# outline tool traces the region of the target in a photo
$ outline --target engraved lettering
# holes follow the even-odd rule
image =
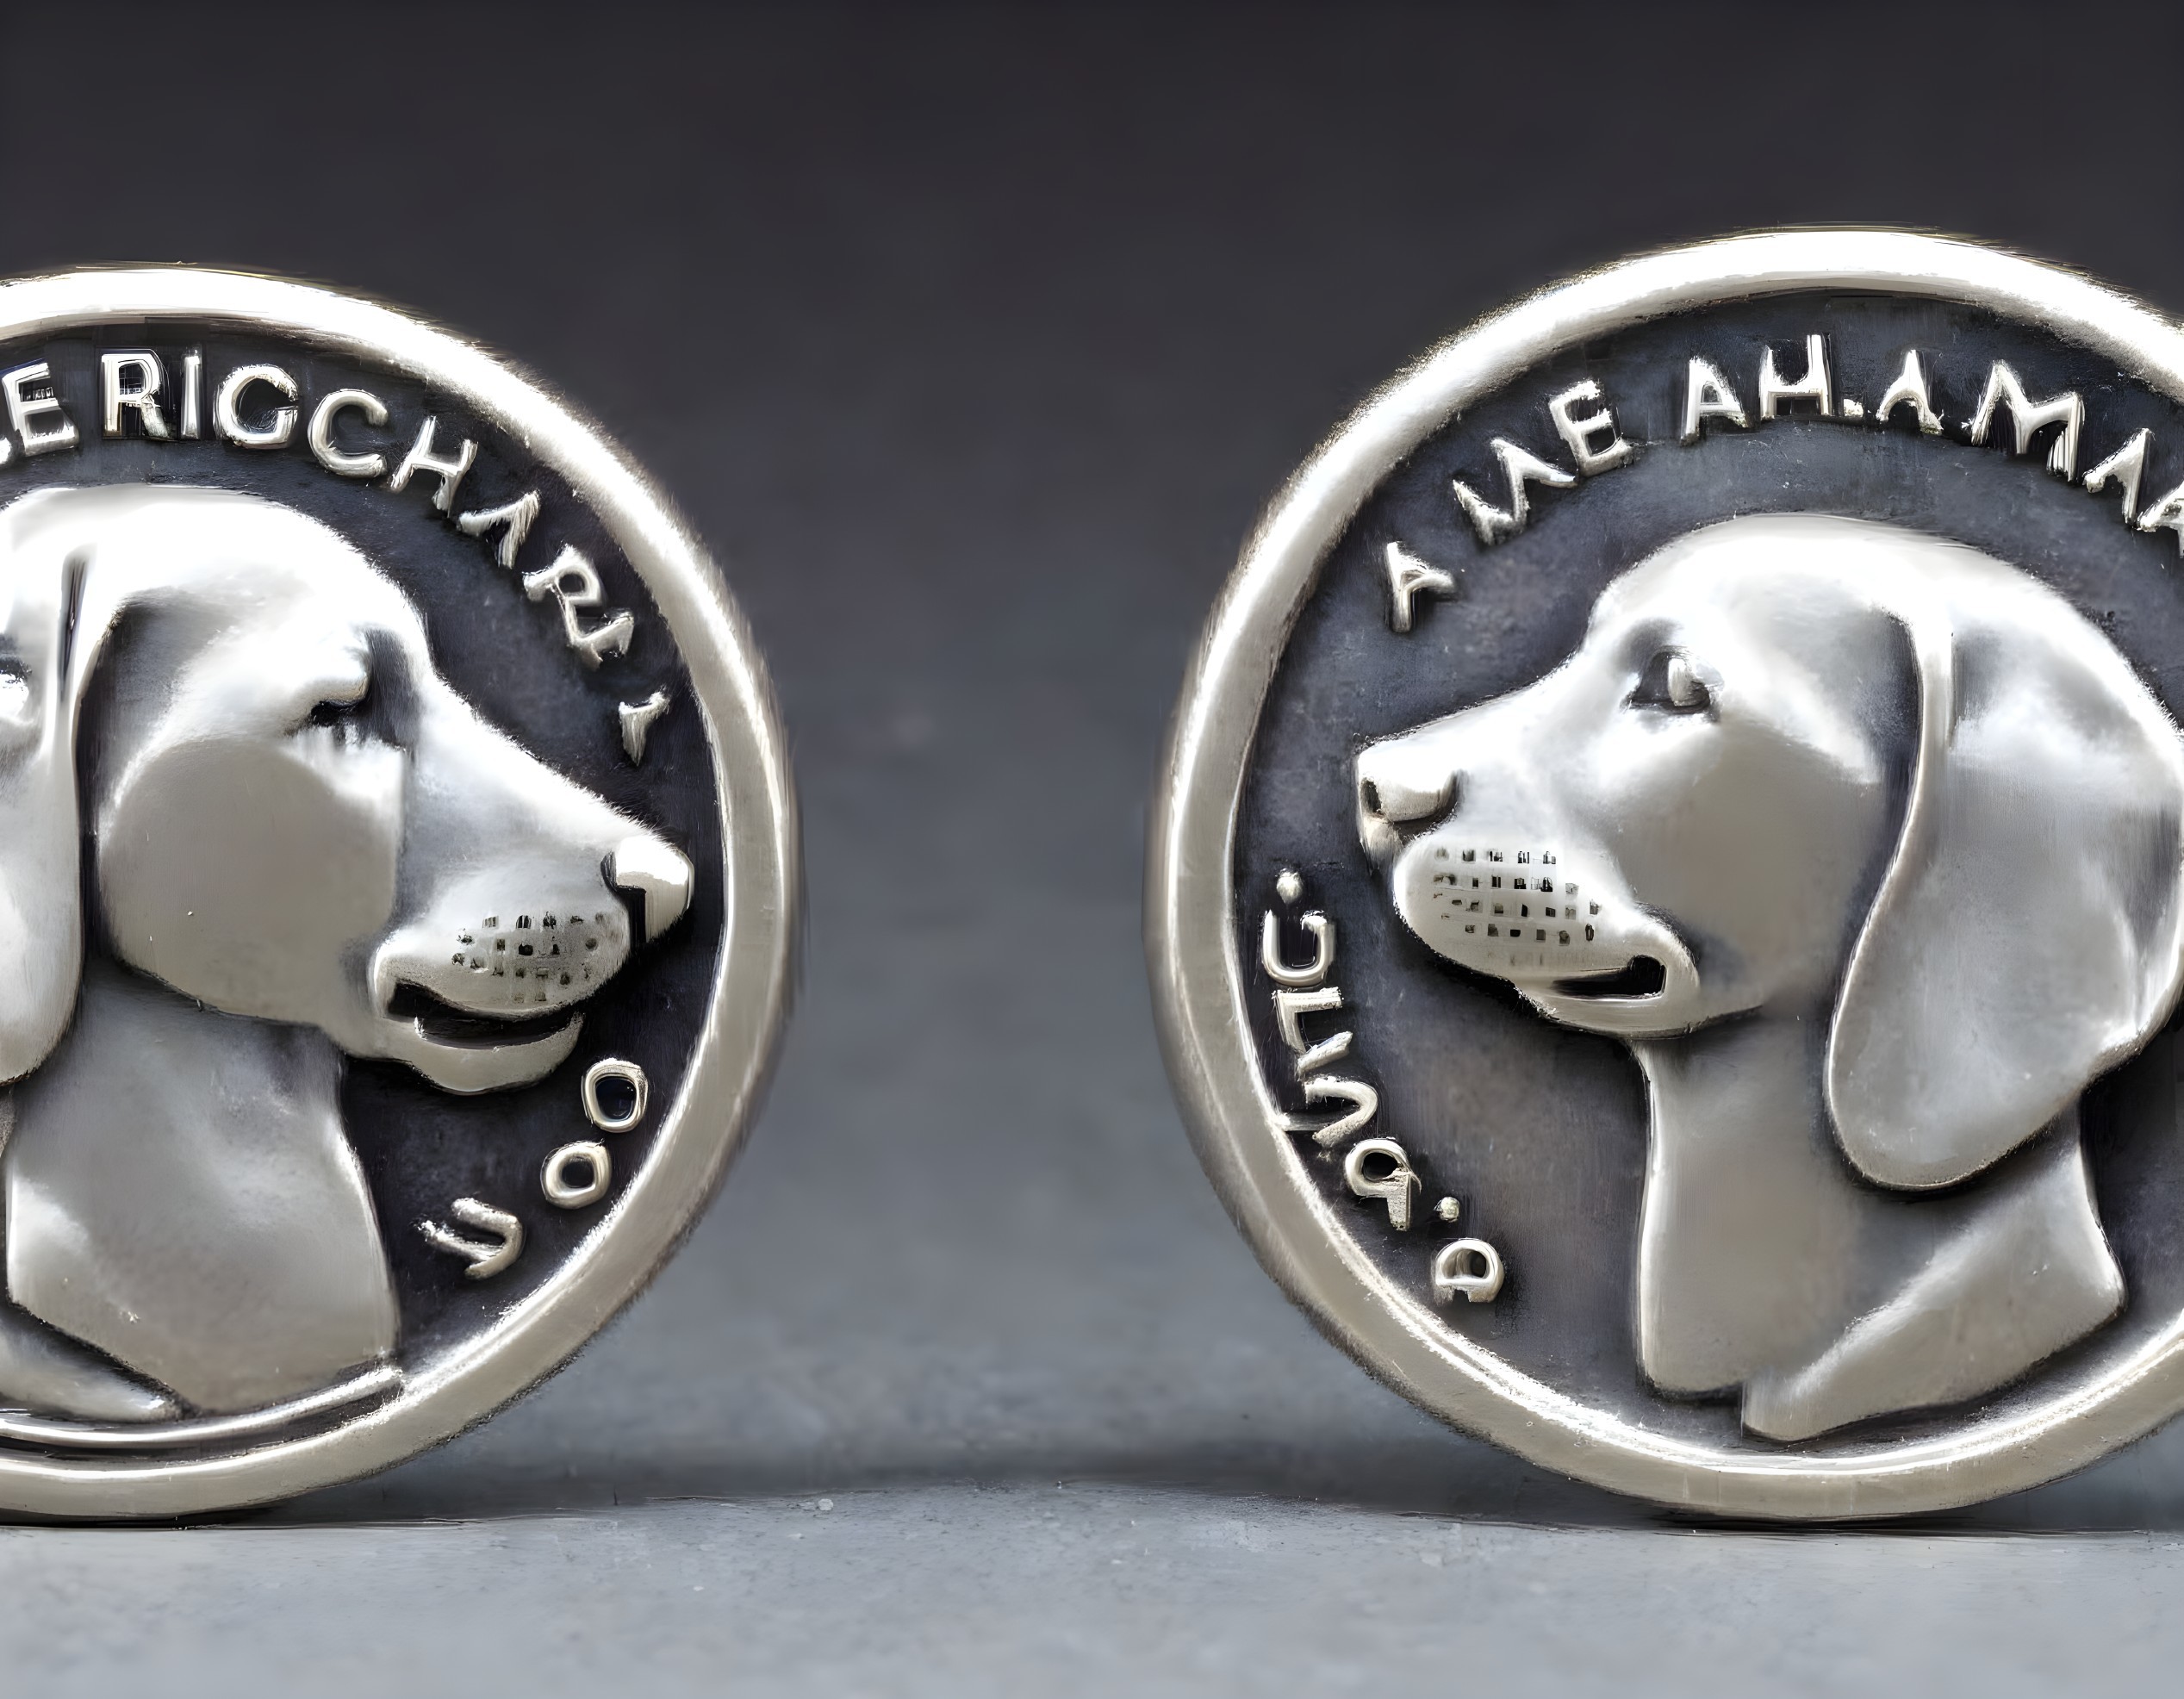
[[[3,395],[8,416],[26,457],[75,447],[80,438],[53,391],[49,364],[40,360],[0,374],[0,395]]]
[[[634,626],[633,618],[627,612],[617,612],[600,626],[588,629],[582,625],[578,613],[598,607],[604,600],[603,588],[594,568],[585,556],[572,545],[565,546],[551,564],[527,574],[520,580],[528,600],[538,601],[551,594],[560,607],[567,644],[594,668],[607,655],[625,653]]]
[[[2080,434],[2086,410],[2076,391],[2066,391],[2038,404],[2030,401],[2016,372],[2006,361],[1994,361],[1984,391],[1969,428],[1969,439],[1975,446],[1986,444],[1996,411],[2007,407],[2014,429],[2014,454],[2028,453],[2034,435],[2050,426],[2060,426],[2047,462],[2048,470],[2067,479],[2074,476]]]
[[[1619,434],[1611,414],[1605,405],[1581,417],[1573,417],[1572,409],[1578,403],[1600,401],[1602,395],[1598,383],[1588,378],[1551,398],[1546,405],[1557,433],[1571,453],[1578,472],[1588,477],[1623,464],[1633,458],[1637,449]],[[1609,440],[1596,446],[1596,439],[1604,436]]]
[[[1449,571],[1431,566],[1406,551],[1401,544],[1391,541],[1385,547],[1384,560],[1391,588],[1391,628],[1398,634],[1407,634],[1413,629],[1415,598],[1421,591],[1443,596],[1456,594],[1456,582]]]
[[[1408,1230],[1410,1224],[1412,1199],[1421,1183],[1401,1145],[1391,1139],[1378,1137],[1360,1141],[1349,1150],[1343,1161],[1343,1174],[1348,1188],[1357,1198],[1384,1201],[1389,1222],[1398,1231]]]
[[[218,436],[235,445],[257,450],[271,450],[283,447],[291,439],[298,410],[294,405],[277,406],[259,426],[246,425],[241,416],[241,401],[246,391],[256,385],[269,388],[292,403],[298,392],[295,380],[279,366],[262,364],[241,366],[227,373],[215,395],[214,426]]]
[[[413,476],[420,471],[435,475],[440,482],[432,500],[433,507],[445,514],[450,511],[456,490],[475,460],[478,445],[464,438],[452,457],[435,454],[437,419],[428,415],[423,421],[414,443],[385,486],[395,493],[403,490]]]
[[[1701,358],[1692,357],[1689,364],[1680,440],[1688,443],[1699,438],[1704,420],[1720,418],[1741,428],[1748,428],[1749,420],[1728,379],[1714,364]]]
[[[495,1235],[499,1242],[489,1244],[463,1236],[429,1219],[418,1223],[419,1232],[437,1248],[464,1258],[470,1263],[464,1273],[469,1279],[488,1279],[513,1264],[523,1248],[525,1235],[520,1221],[513,1215],[465,1196],[450,1204],[450,1214],[464,1224]]]
[[[1295,1071],[1308,1104],[1334,1100],[1350,1104],[1350,1111],[1322,1124],[1304,1117],[1285,1116],[1278,1124],[1291,1132],[1310,1133],[1322,1148],[1330,1147],[1368,1123],[1378,1109],[1378,1093],[1372,1086],[1317,1072],[1348,1054],[1355,1035],[1347,1029],[1315,1043],[1307,1040],[1299,1024],[1304,1014],[1337,1011],[1342,1006],[1340,988],[1322,984],[1335,959],[1335,928],[1322,911],[1310,911],[1299,918],[1299,925],[1314,942],[1311,960],[1300,966],[1284,959],[1279,915],[1270,909],[1263,913],[1260,943],[1260,967],[1275,983],[1273,1005],[1277,1026],[1285,1043],[1296,1053]],[[1284,868],[1276,879],[1276,894],[1284,906],[1293,906],[1304,898],[1304,882],[1294,868]]]
[[[371,426],[384,426],[389,416],[385,404],[368,391],[346,388],[327,395],[314,409],[307,430],[307,440],[313,456],[324,468],[343,477],[368,478],[383,475],[386,470],[386,457],[377,451],[346,452],[336,445],[332,431],[336,416],[345,410],[357,411]]]
[[[596,667],[609,655],[618,656],[626,652],[634,631],[634,617],[626,611],[617,611],[603,625],[570,638],[570,645],[588,665]]]
[[[193,351],[184,357],[184,378],[180,405],[179,433],[184,439],[196,440],[202,438],[201,414],[203,361],[201,352]]]
[[[519,550],[540,509],[540,499],[536,490],[530,490],[509,503],[496,507],[466,512],[455,520],[458,531],[476,538],[497,526],[503,530],[495,557],[502,568],[513,568]]]
[[[1484,1240],[1467,1237],[1455,1240],[1441,1247],[1433,1259],[1430,1273],[1432,1291],[1435,1303],[1446,1304],[1459,1295],[1473,1304],[1490,1303],[1497,1296],[1504,1279],[1504,1266],[1497,1251]]]
[[[1337,1061],[1347,1055],[1354,1036],[1352,1031],[1346,1030],[1322,1041],[1299,1055],[1295,1064],[1296,1077],[1300,1080],[1328,1064]]]
[[[1377,1090],[1367,1083],[1322,1074],[1304,1080],[1301,1092],[1308,1103],[1343,1102],[1352,1105],[1347,1112],[1320,1126],[1291,1118],[1287,1130],[1295,1132],[1310,1131],[1316,1143],[1326,1149],[1367,1125],[1377,1112],[1378,1103]]]
[[[2179,537],[2180,554],[2184,554],[2184,483],[2181,483],[2162,496],[2137,520],[2137,529],[2149,534],[2159,529],[2168,528]]]
[[[599,1130],[610,1134],[628,1131],[642,1123],[649,1105],[649,1080],[644,1069],[635,1062],[609,1057],[593,1063],[583,1076],[581,1090],[582,1108],[588,1119]],[[610,1112],[601,1100],[602,1087],[611,1085],[627,1089],[628,1105],[618,1112]]]
[[[2100,494],[2112,481],[2118,487],[2121,496],[2120,518],[2127,524],[2136,518],[2146,456],[2151,442],[2151,430],[2142,428],[2132,435],[2125,445],[2086,473],[2082,485],[2088,493]]]
[[[667,711],[671,701],[666,690],[656,690],[643,703],[623,702],[619,705],[618,714],[623,747],[632,764],[643,764],[650,728]]]
[[[1926,435],[1939,434],[1943,427],[1943,419],[1932,408],[1929,388],[1920,354],[1914,350],[1907,352],[1901,370],[1875,408],[1876,421],[1886,423],[1898,407],[1911,406],[1918,429]]]
[[[122,436],[121,415],[124,410],[134,412],[146,439],[167,441],[171,433],[157,402],[164,383],[164,369],[156,355],[145,350],[103,352],[100,357],[104,435],[111,439]]]
[[[1577,475],[1542,460],[1508,439],[1491,438],[1488,447],[1499,464],[1509,489],[1509,507],[1499,509],[1485,501],[1460,479],[1452,481],[1453,493],[1483,545],[1490,545],[1521,532],[1529,521],[1530,505],[1527,485],[1534,482],[1547,488],[1567,488],[1577,482]]]
[[[603,1198],[612,1184],[612,1163],[605,1146],[594,1142],[575,1142],[557,1148],[547,1158],[541,1173],[542,1191],[548,1200],[561,1208],[571,1210],[586,1206]]]
[[[1298,1024],[1304,1014],[1334,1011],[1342,1007],[1342,996],[1339,988],[1332,986],[1312,990],[1277,989],[1272,995],[1277,1026],[1284,1042],[1294,1052],[1304,1055],[1311,1042],[1304,1036]]]
[[[1820,417],[1832,416],[1834,411],[1825,337],[1814,333],[1806,338],[1806,361],[1803,374],[1795,383],[1784,380],[1778,372],[1773,349],[1770,346],[1764,354],[1758,385],[1758,413],[1763,420],[1776,418],[1782,403],[1795,401],[1812,401]]]
[[[1285,962],[1281,958],[1279,917],[1272,909],[1263,914],[1261,934],[1261,968],[1277,985],[1304,988],[1321,984],[1332,967],[1335,947],[1335,928],[1322,912],[1311,911],[1300,917],[1298,924],[1316,942],[1313,958],[1300,968]]]

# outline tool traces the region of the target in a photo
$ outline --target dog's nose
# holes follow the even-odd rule
[[[1427,781],[1405,765],[1388,745],[1368,749],[1359,756],[1356,771],[1359,832],[1363,847],[1377,861],[1391,860],[1409,835],[1401,829],[1435,820],[1448,812],[1458,789],[1458,776],[1450,771]]]
[[[647,942],[656,938],[683,914],[688,906],[694,882],[694,868],[688,858],[660,839],[648,835],[625,838],[609,853],[605,864],[606,878],[613,887],[642,898],[644,936]]]

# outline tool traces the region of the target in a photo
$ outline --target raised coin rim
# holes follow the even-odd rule
[[[1375,1375],[1445,1421],[1544,1466],[1608,1488],[1690,1509],[1770,1518],[1853,1518],[1933,1512],[2043,1483],[2145,1434],[2184,1408],[2184,1314],[2095,1381],[1913,1441],[1832,1447],[1824,1454],[1761,1454],[1673,1438],[1559,1392],[1457,1334],[1378,1269],[1317,1189],[1266,1088],[1249,1035],[1233,877],[1235,821],[1248,760],[1268,686],[1325,557],[1368,495],[1434,431],[1528,369],[1571,345],[1679,311],[1809,290],[1865,291],[1949,301],[2036,326],[2099,352],[2171,400],[2184,403],[2184,333],[2142,304],[2083,277],[1986,245],[1901,230],[1837,229],[1753,233],[1658,252],[1608,266],[1536,294],[1436,346],[1366,401],[1291,478],[1247,542],[1194,654],[1173,721],[1148,830],[1145,937],[1162,1050],[1199,1159],[1265,1267],[1328,1335]]]
[[[395,1397],[339,1425],[235,1453],[184,1460],[78,1461],[0,1453],[0,1509],[59,1517],[172,1516],[281,1498],[393,1465],[478,1422],[559,1367],[644,1285],[709,1201],[761,1098],[787,1009],[799,912],[798,822],[783,735],[756,644],[718,570],[674,507],[602,429],[513,365],[459,337],[366,298],[273,277],[188,266],[91,268],[0,283],[0,342],[182,321],[280,336],[388,367],[456,396],[563,476],[625,553],[671,632],[706,730],[720,808],[725,919],[706,1020],[674,1101],[664,1109],[651,1154],[593,1229],[540,1286],[470,1338],[412,1368]]]

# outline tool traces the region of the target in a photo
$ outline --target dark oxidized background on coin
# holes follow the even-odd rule
[[[1554,1388],[1690,1438],[1782,1449],[1739,1435],[1734,1403],[1662,1398],[1642,1381],[1633,1347],[1633,1265],[1647,1128],[1642,1078],[1620,1041],[1554,1026],[1508,986],[1444,962],[1398,922],[1358,839],[1352,761],[1363,744],[1528,684],[1570,654],[1607,582],[1677,536],[1734,514],[1822,513],[1880,520],[1969,545],[2038,576],[2106,632],[2175,718],[2184,703],[2184,616],[2175,532],[2121,524],[2115,485],[2094,495],[2045,470],[2053,428],[2019,457],[2005,426],[1980,447],[1963,439],[1994,360],[2008,361],[2034,401],[2075,389],[2087,410],[2075,467],[2081,476],[2145,426],[2155,433],[2138,501],[2142,513],[2184,475],[2184,414],[2100,358],[1970,308],[1862,296],[1811,296],[1683,314],[1630,330],[1528,371],[1433,437],[1371,496],[1328,558],[1279,664],[1260,719],[1237,819],[1235,933],[1266,1079],[1285,1108],[1324,1121],[1328,1107],[1301,1101],[1258,966],[1260,924],[1285,867],[1302,873],[1307,894],[1291,911],[1319,907],[1336,924],[1344,1013],[1307,1024],[1310,1037],[1352,1028],[1355,1046],[1341,1070],[1378,1087],[1381,1106],[1370,1132],[1399,1140],[1422,1176],[1417,1220],[1397,1233],[1380,1204],[1352,1196],[1337,1159],[1313,1164],[1329,1203],[1391,1278],[1425,1304],[1434,1248],[1459,1232],[1497,1245],[1509,1274],[1492,1304],[1441,1305],[1446,1322]],[[2034,1394],[2101,1371],[2184,1311],[2184,1143],[2176,1118],[2175,1023],[2086,1094],[2082,1119],[2100,1213],[2126,1281],[2123,1314],[2019,1383]],[[1545,403],[1584,377],[1596,380],[1636,459],[1567,489],[1533,488],[1529,525],[1512,538],[1483,548],[1450,492],[1457,477],[1500,505],[1507,487],[1486,444],[1503,436],[1565,466]],[[1836,394],[1873,404],[1917,349],[1946,433],[1920,435],[1905,408],[1892,424],[1814,417],[1808,405],[1761,421],[1753,386],[1766,350],[1794,380],[1811,335],[1825,336]],[[1680,442],[1689,360],[1706,358],[1733,383],[1752,421],[1745,431],[1713,420],[1696,442]],[[1413,632],[1392,632],[1384,551],[1391,541],[1457,577],[1453,597],[1418,596]],[[1930,1434],[1963,1420],[1963,1406],[1867,1422],[1811,1443]],[[1447,1229],[1431,1213],[1444,1193],[1461,1200],[1461,1223]]]

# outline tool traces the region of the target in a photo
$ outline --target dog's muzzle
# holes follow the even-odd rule
[[[576,864],[484,869],[445,893],[430,910],[389,938],[375,956],[371,979],[383,1019],[383,1052],[408,1062],[446,1090],[466,1092],[501,1089],[541,1077],[567,1057],[582,1029],[582,1005],[623,968],[635,947],[656,940],[685,915],[692,898],[695,873],[688,858],[656,836],[639,833],[623,837],[582,874]]]
[[[1409,838],[1448,812],[1456,800],[1459,783],[1453,771],[1437,783],[1423,787],[1388,769],[1372,764],[1370,750],[1359,764],[1357,780],[1357,821],[1360,843],[1377,865],[1391,862]]]
[[[1658,1018],[1672,1023],[1697,986],[1689,952],[1663,921],[1638,905],[1615,876],[1612,857],[1505,775],[1467,774],[1454,762],[1448,723],[1363,750],[1355,770],[1360,843],[1387,878],[1397,912],[1409,930],[1436,953],[1463,968],[1509,982],[1541,1011],[1574,1024],[1618,1031],[1650,1028]]]

